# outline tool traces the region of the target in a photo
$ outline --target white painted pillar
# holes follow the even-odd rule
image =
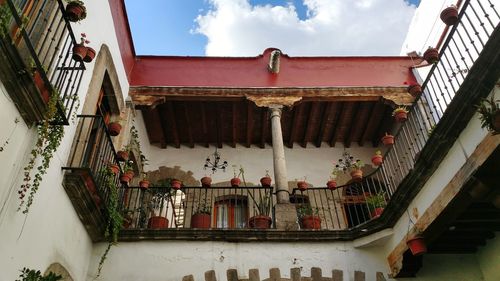
[[[281,120],[281,113],[282,105],[274,105],[269,107],[271,114],[271,121],[272,141],[273,155],[274,173],[276,184],[275,182],[277,197],[277,203],[281,204],[285,203],[289,203],[289,195],[288,186],[286,165],[282,132],[280,118]]]

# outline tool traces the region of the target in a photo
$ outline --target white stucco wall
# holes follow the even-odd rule
[[[23,170],[35,140],[35,130],[27,128],[19,113],[9,97],[0,81],[0,141],[1,145],[11,133],[15,118],[19,118],[20,122],[10,138],[10,142],[0,154],[0,281],[14,281],[19,275],[19,270],[26,267],[43,271],[52,263],[57,262],[64,266],[76,281],[86,280],[87,270],[93,245],[78,217],[62,186],[63,174],[61,167],[66,166],[67,160],[71,147],[75,130],[75,123],[65,127],[65,136],[51,163],[47,174],[43,176],[43,181],[27,216],[16,211],[19,203],[17,191],[23,180]],[[85,20],[77,24],[72,24],[76,37],[82,32],[86,33],[92,47],[98,52],[102,43],[110,48],[123,93],[128,93],[128,84],[123,67],[109,7],[108,1],[86,1],[88,15]],[[79,92],[80,101],[83,105],[95,63],[86,64],[87,69],[82,80]]]

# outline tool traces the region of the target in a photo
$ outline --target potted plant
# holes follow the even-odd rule
[[[83,61],[83,58],[86,56],[87,52],[87,47],[84,45],[90,43],[91,42],[86,39],[86,35],[85,33],[81,33],[81,39],[80,37],[81,42],[79,44],[75,44],[72,49],[73,55],[72,54],[72,59],[76,61]]]
[[[266,170],[266,172],[265,176],[260,179],[260,182],[263,187],[270,187],[271,185],[272,180],[269,174],[269,170]]]
[[[371,214],[372,218],[376,218],[380,216],[382,213],[386,205],[385,192],[378,192],[378,193],[371,195],[366,198],[366,202],[370,209],[373,210]]]
[[[358,160],[352,164],[350,168],[350,172],[351,178],[353,181],[358,182],[362,180],[363,176],[363,172],[360,168],[364,165],[361,160]]]
[[[171,193],[174,192],[169,186],[165,188],[158,189],[153,192],[149,206],[151,215],[148,221],[148,228],[154,229],[158,229],[167,228],[169,224],[169,220],[165,217],[164,210],[166,206],[171,200]]]
[[[236,165],[231,166],[233,167],[233,173],[234,177],[232,178],[230,182],[231,186],[237,188],[241,183],[241,181],[238,174],[237,175]]]
[[[55,281],[63,279],[61,275],[56,275],[55,273],[51,272],[48,273],[44,275],[42,275],[41,271],[37,270],[30,269],[25,267],[21,271],[21,275],[18,277],[22,279],[16,279],[16,281]]]
[[[262,192],[258,192],[258,197],[256,197],[251,193],[247,187],[246,181],[244,175],[244,169],[240,165],[240,170],[239,175],[241,175],[242,179],[248,195],[252,201],[257,214],[254,216],[250,217],[248,224],[249,228],[263,229],[267,229],[271,227],[272,221],[270,214],[272,206],[272,199],[271,194],[267,194],[265,191],[263,196]],[[267,176],[267,170],[266,173]],[[270,181],[269,184],[270,187]]]
[[[420,85],[418,84],[413,84],[409,86],[408,85],[407,92],[410,93],[413,97],[417,97],[421,95],[422,91],[422,89]]]
[[[384,145],[386,146],[390,146],[394,144],[394,136],[389,134],[386,131],[385,136],[383,136],[381,140]]]
[[[297,208],[298,214],[298,216],[301,222],[301,228],[306,229],[321,229],[321,219],[319,216],[319,211],[318,207],[313,209],[309,204],[304,204]]]
[[[202,185],[202,187],[205,187],[206,188],[211,186],[212,179],[210,178],[212,177],[206,176],[204,177],[202,177],[200,181]]]
[[[380,166],[383,162],[383,158],[382,154],[380,150],[378,150],[374,153],[376,154],[372,156],[371,160],[374,166]]]
[[[362,180],[363,175],[363,171],[360,169],[362,168],[364,164],[363,163],[360,159],[356,159],[346,151],[343,154],[343,158],[339,159],[337,164],[334,162],[335,166],[333,171],[332,174],[336,176],[337,174],[342,172],[343,173],[349,172],[351,176],[352,180],[357,182]]]
[[[139,183],[139,187],[143,190],[144,190],[148,189],[151,185],[150,181],[146,179],[147,173],[143,172],[143,174],[142,172],[143,176],[142,180]]]
[[[306,177],[304,177],[304,180],[299,181],[296,179],[297,188],[302,192],[307,190],[308,188],[308,183],[306,181]]]
[[[176,179],[172,179],[170,182],[172,188],[176,190],[177,190],[181,189],[182,183],[180,180]]]
[[[108,167],[113,174],[116,175],[120,172],[120,169],[119,165],[110,163],[109,165],[108,163]]]
[[[451,6],[444,9],[440,14],[440,18],[445,24],[449,26],[453,25],[458,22],[458,10],[457,6],[453,5],[451,5]]]
[[[118,136],[120,134],[122,127],[120,123],[118,122],[110,122],[108,125],[108,131],[111,137],[112,136]]]
[[[493,96],[489,99],[483,99],[479,106],[477,108],[478,113],[480,114],[481,127],[486,129],[491,132],[495,135],[500,133],[500,113],[499,104],[500,100],[495,101]]]
[[[95,57],[96,53],[96,52],[92,47],[88,46],[86,46],[87,49],[86,54],[83,58],[83,60],[85,63],[89,63],[92,62]]]
[[[77,1],[73,0],[74,1],[69,1],[66,7],[65,11],[65,15],[68,20],[72,22],[77,22],[86,18],[87,12],[83,2],[76,0]]]
[[[405,106],[399,106],[392,112],[392,116],[395,118],[396,122],[400,122],[399,123],[403,122],[407,120],[407,115],[409,111],[407,110]]]
[[[125,162],[123,161],[128,161],[129,157],[129,151],[128,151],[124,149],[125,150],[121,150],[117,152],[117,160],[120,161]]]
[[[333,190],[337,189],[337,184],[336,180],[331,178],[331,179],[327,181],[326,185],[328,189]]]
[[[197,205],[196,209],[193,214],[191,218],[191,228],[201,228],[206,229],[210,228],[211,224],[211,215],[210,206],[205,199],[202,199]]]
[[[424,52],[423,56],[424,60],[426,60],[429,64],[433,64],[438,62],[439,60],[439,53],[437,49],[435,48],[430,47]]]
[[[424,239],[420,232],[419,232],[410,238],[408,238],[406,242],[413,256],[419,256],[427,252],[427,247]]]

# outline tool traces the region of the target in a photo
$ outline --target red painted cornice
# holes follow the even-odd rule
[[[122,59],[127,76],[130,82],[130,76],[132,72],[134,65],[136,56],[131,35],[128,19],[124,2],[124,0],[109,0],[113,21],[118,42]]]

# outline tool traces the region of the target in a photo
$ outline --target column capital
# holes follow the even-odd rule
[[[290,107],[294,105],[298,101],[302,100],[302,97],[298,96],[272,96],[256,95],[248,94],[246,95],[245,95],[248,100],[252,101],[259,107],[272,107],[281,106],[281,107],[285,106]]]

